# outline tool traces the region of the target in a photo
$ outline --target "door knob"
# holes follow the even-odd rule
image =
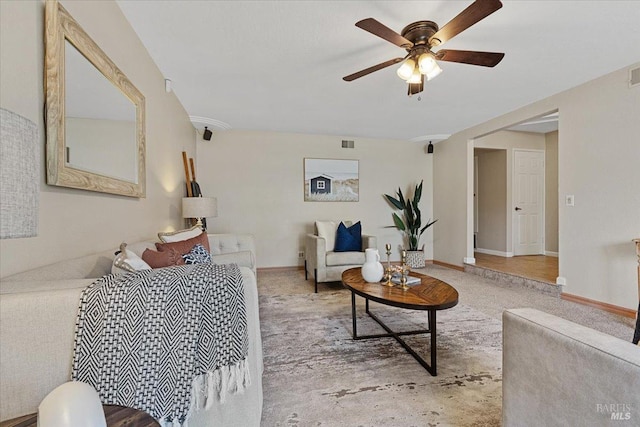
[[[523,209],[519,207],[515,207],[515,210],[518,211],[522,210]]]

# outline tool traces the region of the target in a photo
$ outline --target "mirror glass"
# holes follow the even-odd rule
[[[145,161],[145,98],[122,72],[56,0],[46,0],[45,19],[45,77],[46,99],[45,115],[46,131],[47,184],[134,197],[145,197],[146,190]]]
[[[69,167],[137,183],[136,140],[136,114],[135,105],[82,55],[69,41],[65,39],[65,162]]]

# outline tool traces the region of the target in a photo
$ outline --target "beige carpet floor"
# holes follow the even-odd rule
[[[506,308],[533,307],[630,341],[633,334],[633,320],[529,290],[500,285],[484,278],[438,266],[428,266],[426,273],[450,283],[461,294],[458,306],[438,313],[438,377],[432,377],[392,338],[358,341],[351,340],[350,294],[338,283],[320,284],[318,294],[313,294],[313,282],[304,280],[304,271],[259,271],[258,278],[265,372],[263,377],[264,403],[262,426],[488,426],[501,425],[501,313]],[[371,308],[396,330],[422,328],[426,321],[425,313],[390,308],[372,303]],[[358,327],[360,333],[379,333],[384,331],[364,313],[364,303],[358,299]],[[414,348],[426,358],[428,352],[428,335],[406,338]]]

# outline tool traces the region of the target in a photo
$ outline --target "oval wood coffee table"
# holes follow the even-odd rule
[[[422,283],[410,287],[407,291],[403,291],[399,286],[387,286],[381,283],[368,283],[362,277],[360,267],[346,270],[342,275],[342,284],[351,291],[353,331],[353,339],[356,340],[389,337],[395,338],[404,348],[410,354],[433,376],[437,375],[436,348],[436,311],[454,307],[458,302],[458,291],[450,285],[438,279],[411,271],[410,276],[420,278]],[[423,310],[428,312],[428,320],[427,329],[399,332],[393,331],[369,310],[369,300],[385,305],[414,310]],[[365,298],[366,304],[366,313],[386,330],[386,334],[362,335],[358,336],[357,331],[355,294]],[[426,334],[430,334],[430,364],[414,351],[401,337],[407,335]]]

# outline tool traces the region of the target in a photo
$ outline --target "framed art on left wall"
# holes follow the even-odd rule
[[[304,158],[304,201],[355,202],[359,201],[359,160],[320,159]]]

